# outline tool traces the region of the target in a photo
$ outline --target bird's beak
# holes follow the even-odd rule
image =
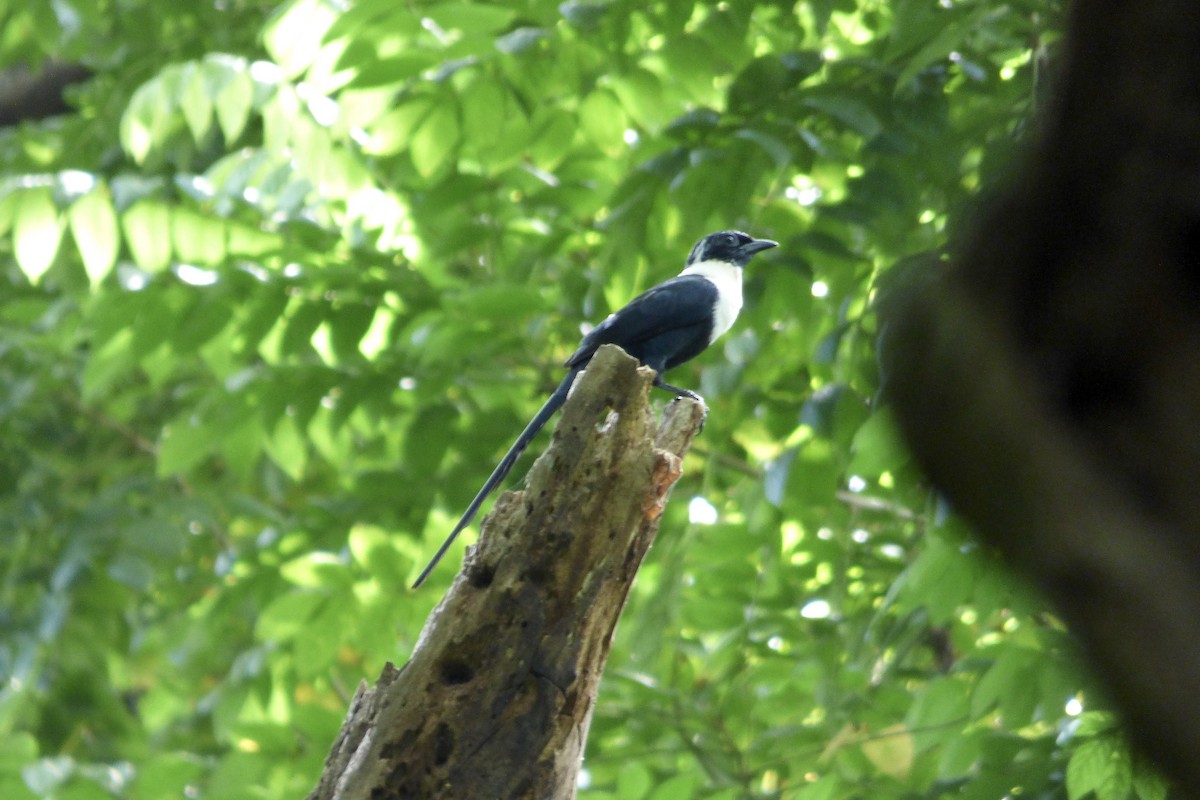
[[[779,246],[777,242],[769,239],[755,239],[740,247],[741,251],[747,258],[759,252]]]

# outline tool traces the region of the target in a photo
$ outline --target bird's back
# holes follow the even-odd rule
[[[584,366],[602,344],[615,344],[644,364],[660,372],[689,360],[704,350],[711,341],[714,321],[714,310],[718,297],[718,287],[707,277],[697,274],[684,274],[671,279],[643,293],[619,311],[609,316],[585,336],[576,352],[567,360],[565,366],[572,368]]]

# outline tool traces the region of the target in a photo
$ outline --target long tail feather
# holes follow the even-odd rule
[[[419,587],[427,578],[448,550],[462,530],[468,526],[489,494],[503,481],[523,452],[557,410],[563,405],[579,369],[573,369],[549,398],[520,435],[496,467],[470,504],[457,524],[413,584],[414,589]]]

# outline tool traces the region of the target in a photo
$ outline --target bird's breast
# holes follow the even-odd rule
[[[682,274],[700,275],[713,283],[717,290],[716,298],[713,308],[713,326],[709,339],[710,344],[731,328],[739,313],[743,303],[742,292],[742,268],[729,263],[718,261],[703,261],[688,266]]]

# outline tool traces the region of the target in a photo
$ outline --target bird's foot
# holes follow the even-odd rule
[[[704,404],[703,398],[693,391],[672,385],[664,382],[656,378],[653,385],[673,393],[678,397],[687,397],[700,403]]]

